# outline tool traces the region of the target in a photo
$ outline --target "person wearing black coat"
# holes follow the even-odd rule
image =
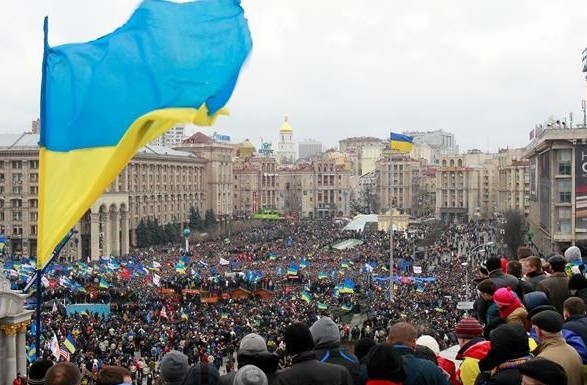
[[[581,298],[575,297],[570,297],[563,303],[563,316],[565,320],[563,328],[571,331],[580,336],[586,346],[587,346],[587,318],[586,314],[587,307]]]

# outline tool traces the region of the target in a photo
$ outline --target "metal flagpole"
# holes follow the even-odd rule
[[[389,184],[390,188],[389,199],[389,229],[390,249],[389,258],[390,262],[389,275],[390,302],[393,302],[394,298],[393,285],[394,287],[393,278],[393,263],[394,259],[393,252],[393,178],[393,171],[392,154],[390,154],[389,171]]]
[[[59,254],[62,249],[76,232],[78,231],[73,229],[69,231],[69,232],[57,246],[54,250],[47,264],[43,268],[36,271],[35,274],[27,284],[23,290],[26,293],[35,282],[36,288],[35,326],[36,327],[35,334],[35,348],[36,350],[35,355],[37,359],[41,358],[41,348],[40,344],[41,330],[41,321],[42,299],[42,276],[48,267]]]

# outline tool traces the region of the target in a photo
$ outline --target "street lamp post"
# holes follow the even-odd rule
[[[466,257],[466,261],[462,263],[462,266],[465,266],[466,272],[466,294],[467,300],[471,299],[469,273],[471,262],[471,256],[476,252],[485,252],[485,249],[480,249],[487,246],[491,246],[495,243],[493,242],[489,242],[482,244],[475,247],[468,253]]]
[[[191,232],[190,228],[186,227],[183,231],[183,235],[185,239],[185,252],[188,253],[189,249],[189,239]]]

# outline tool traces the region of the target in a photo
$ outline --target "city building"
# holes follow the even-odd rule
[[[352,166],[353,175],[363,175],[374,171],[376,167],[376,162],[380,160],[384,149],[389,146],[389,141],[385,141],[374,137],[351,137],[339,141],[339,150],[344,153],[349,155],[352,160],[353,158],[353,168]]]
[[[497,209],[497,162],[495,154],[489,154],[476,150],[470,150],[465,154],[442,157],[436,173],[436,216],[442,220],[451,221],[467,221],[492,217]]]
[[[205,211],[209,206],[206,171],[207,161],[191,154],[163,147],[149,145],[139,150],[107,190],[90,208],[75,227],[78,232],[62,250],[61,255],[66,258],[78,257],[96,259],[103,255],[123,255],[128,253],[135,240],[135,229],[142,218],[156,219],[159,224],[186,223],[189,209],[193,205]],[[39,134],[25,133],[20,135],[0,134],[0,233],[8,237],[7,252],[27,256],[36,254],[37,236],[39,176]]]
[[[277,160],[273,157],[253,157],[249,158],[240,158],[235,161],[233,168],[233,184],[232,188],[233,198],[233,214],[237,216],[248,217],[262,209],[276,210],[283,211],[283,205],[281,201],[282,193],[280,189],[279,179],[279,174],[277,170]]]
[[[323,149],[322,143],[312,139],[306,139],[298,144],[298,152],[300,160],[307,160],[318,155],[322,153]]]
[[[387,149],[384,155],[377,163],[375,171],[377,191],[376,212],[381,213],[389,212],[390,206],[409,214],[412,212],[414,200],[413,192],[414,186],[414,174],[419,173],[420,162],[411,158],[408,154],[397,153]]]
[[[523,149],[499,149],[497,154],[498,168],[498,191],[497,210],[501,212],[509,210],[514,210],[518,211],[526,216],[529,214],[529,176],[528,171],[529,161],[523,158]]]
[[[279,130],[279,134],[278,147],[276,154],[277,159],[280,164],[293,164],[296,160],[296,155],[295,144],[293,141],[293,129],[288,121],[288,117],[284,116],[284,121]]]
[[[446,132],[442,130],[436,130],[432,131],[406,131],[403,133],[414,138],[414,145],[426,144],[430,146],[431,150],[431,158],[429,163],[437,165],[440,163],[440,159],[444,156],[456,155],[460,152],[454,138],[454,134]]]
[[[534,236],[533,241],[544,255],[551,252],[560,253],[570,246],[587,240],[587,126],[583,124],[568,127],[560,121],[551,120],[544,124],[538,125],[530,133],[531,141],[524,151],[524,157],[528,159],[529,187],[529,213],[527,221]]]
[[[181,143],[185,138],[185,124],[178,124],[167,131],[151,142],[150,144],[163,147],[167,147],[171,148]]]

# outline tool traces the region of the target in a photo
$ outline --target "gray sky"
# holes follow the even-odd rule
[[[462,0],[427,0],[417,1],[381,0],[243,0],[242,4],[249,20],[254,46],[229,105],[232,116],[219,119],[213,130],[237,138],[250,138],[256,145],[262,138],[275,142],[284,115],[288,115],[297,142],[310,137],[331,146],[344,137],[365,135],[386,138],[390,131],[443,129],[454,133],[461,150],[475,148],[494,151],[499,147],[518,147],[527,145],[529,129],[551,116],[563,119],[573,112],[575,122],[583,120],[580,102],[585,96],[585,80],[581,70],[581,53],[587,45],[587,1],[505,0],[480,1]],[[136,0],[27,0],[14,2],[0,1],[0,105],[0,133],[23,132],[39,114],[39,93],[42,50],[42,18],[50,15],[50,45],[92,40],[110,32],[125,22],[140,2]]]

